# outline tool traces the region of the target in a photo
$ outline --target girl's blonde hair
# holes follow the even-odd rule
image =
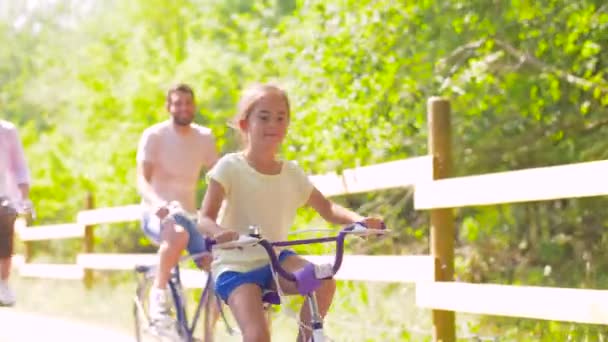
[[[242,143],[246,143],[244,132],[242,132],[240,126],[240,121],[247,119],[252,112],[255,106],[263,96],[271,93],[278,94],[285,102],[287,109],[287,114],[290,118],[290,105],[287,93],[284,89],[277,85],[272,83],[256,83],[247,87],[243,92],[239,101],[236,115],[228,124],[231,128],[241,131],[241,138],[243,139]]]

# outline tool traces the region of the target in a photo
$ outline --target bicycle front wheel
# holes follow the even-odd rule
[[[149,300],[149,291],[152,285],[153,280],[153,276],[147,273],[143,273],[138,274],[138,282],[135,296],[133,299],[133,316],[135,331],[136,342],[144,342],[147,340],[151,341],[154,339],[148,339],[145,337],[149,335],[148,328],[150,325],[150,318],[148,314]]]
[[[135,336],[137,342],[166,342],[189,342],[190,340],[184,330],[180,326],[176,317],[176,312],[178,309],[174,302],[173,295],[168,293],[168,297],[171,303],[170,317],[170,321],[161,323],[153,321],[149,314],[150,291],[153,285],[154,279],[154,272],[146,271],[148,272],[139,272],[138,283],[133,304],[133,309]]]

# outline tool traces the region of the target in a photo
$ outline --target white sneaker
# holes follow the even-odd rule
[[[148,312],[150,319],[151,328],[155,334],[170,338],[173,341],[178,341],[179,339],[176,322],[171,313],[171,306],[167,291],[162,289],[153,288],[150,289],[149,298],[149,305]]]
[[[11,289],[6,281],[0,281],[0,306],[12,306],[15,304],[16,300],[14,292]]]

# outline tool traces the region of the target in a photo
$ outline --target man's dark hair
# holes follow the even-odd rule
[[[166,103],[169,104],[171,100],[171,95],[176,92],[181,92],[185,93],[190,94],[193,100],[195,99],[193,88],[188,85],[183,83],[180,83],[173,86],[167,91],[166,98]]]

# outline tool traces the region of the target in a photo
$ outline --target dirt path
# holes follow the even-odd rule
[[[9,308],[0,308],[0,342],[16,342],[47,341],[51,342],[58,341],[64,342],[71,341],[104,342],[134,342],[134,338],[123,333],[112,330],[104,327],[102,323],[98,325],[69,320],[64,318],[57,318],[35,314],[28,313]]]

